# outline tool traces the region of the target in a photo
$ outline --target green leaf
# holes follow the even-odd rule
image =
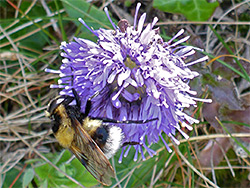
[[[63,7],[64,5],[66,11],[69,15],[69,17],[74,18],[77,20],[73,22],[77,25],[82,24],[76,19],[81,18],[82,18],[88,26],[94,29],[95,30],[100,28],[104,28],[109,29],[113,28],[111,24],[104,11],[102,10],[97,9],[95,6],[88,3],[84,0],[63,0]],[[84,31],[88,30],[85,27],[84,26]]]
[[[53,161],[53,164],[58,164],[56,163],[63,162],[61,160],[65,161],[62,159],[62,157],[65,153],[66,150],[64,150],[58,155],[57,155]]]
[[[48,180],[46,179],[41,183],[41,187],[48,187]]]
[[[13,168],[5,174],[2,174],[3,179],[0,180],[4,182],[2,182],[0,183],[1,186],[1,183],[2,183],[2,188],[8,188],[13,182],[15,178],[16,178],[20,171],[14,168]],[[14,185],[13,187],[21,187],[22,185],[22,183],[23,173],[17,180]]]
[[[28,20],[33,22],[32,26],[30,27],[25,28],[22,32],[24,32],[24,34],[26,34],[25,30],[28,29],[28,31],[33,30],[39,28],[42,30],[34,35],[38,36],[40,37],[38,38],[33,36],[32,34],[33,39],[32,37],[31,41],[34,40],[33,42],[37,44],[38,46],[42,46],[42,47],[44,46],[38,43],[40,42],[45,44],[45,42],[51,43],[48,37],[49,37],[53,40],[58,43],[57,39],[50,33],[49,33],[48,29],[43,29],[42,25],[46,23],[48,23],[49,20],[43,20],[42,22],[36,23],[30,18],[33,17],[40,18],[41,16],[45,16],[47,15],[45,10],[43,9],[41,5],[36,5],[38,6],[34,6],[25,17],[26,19],[26,21],[19,22],[19,24],[23,24],[24,23]],[[20,10],[22,10],[24,12],[31,6],[32,2],[28,1],[21,3]],[[22,18],[21,14],[18,15]],[[20,32],[21,31],[17,32],[20,33]],[[25,41],[27,40],[26,38]],[[30,37],[27,38],[30,38],[31,36]],[[35,41],[37,42],[34,42]],[[27,46],[27,43],[26,44]],[[31,47],[32,49],[32,46]]]
[[[41,166],[39,166],[36,168],[35,169],[36,174],[43,180],[44,180],[51,176],[53,173],[50,173],[51,170],[53,170],[53,167],[50,165],[46,163],[47,164],[45,164]]]
[[[64,150],[60,153],[51,155],[46,154],[46,157],[50,160],[64,172],[78,181],[86,187],[91,187],[96,185],[99,184],[97,180],[92,176],[76,158],[72,160],[71,159],[72,155],[68,150]],[[35,171],[38,177],[39,177],[39,181],[35,176],[35,182],[40,186],[38,187],[45,187],[41,184],[46,184],[49,186],[44,186],[47,187],[59,187],[63,185],[67,187],[79,187],[76,184],[66,177],[60,172],[56,170],[50,165],[46,163],[39,163],[35,165]]]
[[[165,12],[173,13],[177,13],[182,14],[189,20],[194,21],[204,21],[208,20],[213,13],[215,9],[215,8],[219,6],[219,3],[217,2],[209,3],[205,0],[154,0],[153,4],[153,8],[154,7]]]
[[[122,163],[118,163],[121,154],[121,150],[117,152],[115,156],[114,157],[114,161],[115,163],[114,168],[116,169],[116,173],[118,180],[124,179],[121,183],[122,188],[126,185],[128,187],[148,187],[148,183],[151,179],[153,171],[155,165],[157,166],[154,174],[158,174],[164,167],[164,166],[170,155],[167,151],[168,150],[164,149],[160,152],[158,153],[157,157],[155,156],[144,161],[140,160],[140,156],[137,161],[134,161],[135,151],[134,147],[131,147],[131,148],[128,155],[122,159]],[[162,142],[158,142],[160,143],[154,144],[149,148],[155,151],[165,146]],[[129,172],[130,174],[133,169],[134,171],[129,177],[129,181],[127,182],[128,178],[123,178],[127,176]],[[149,156],[147,152],[145,153],[144,151],[146,159]]]
[[[71,166],[73,167],[75,172],[74,171],[74,176],[76,180],[77,180],[85,186],[87,187],[91,187],[99,184],[97,180],[92,176],[80,162],[79,160],[75,158],[71,163],[66,166],[69,170],[69,166]],[[67,171],[68,174],[72,173],[68,171]]]
[[[23,179],[22,186],[24,187],[28,186],[33,179],[34,177],[34,170],[30,168],[26,170],[24,174]]]

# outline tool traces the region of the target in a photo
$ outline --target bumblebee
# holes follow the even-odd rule
[[[157,119],[158,118],[144,121],[119,121],[106,118],[92,117],[88,116],[91,109],[91,99],[99,94],[97,93],[86,101],[85,113],[81,113],[81,101],[75,89],[72,89],[74,97],[70,96],[59,96],[51,101],[45,115],[51,119],[53,133],[61,146],[70,150],[85,167],[98,181],[104,185],[111,185],[112,182],[110,178],[115,177],[115,173],[108,159],[112,157],[121,146],[130,144],[134,145],[139,143],[132,142],[122,144],[123,137],[122,128],[111,125],[115,123],[127,124],[132,123],[143,124]],[[75,100],[76,101],[75,105],[70,104]]]

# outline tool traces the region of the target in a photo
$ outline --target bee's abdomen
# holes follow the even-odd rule
[[[121,128],[116,126],[102,125],[102,126],[97,128],[95,133],[93,137],[92,137],[93,139],[97,144],[103,152],[108,159],[110,159],[118,150],[121,146],[123,138],[123,134]]]
[[[95,132],[93,136],[92,137],[92,138],[97,144],[101,149],[103,149],[106,143],[109,136],[109,131],[107,127],[101,126],[102,127],[98,127]]]

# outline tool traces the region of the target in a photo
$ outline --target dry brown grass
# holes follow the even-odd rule
[[[49,123],[51,122],[45,116],[44,112],[50,100],[58,94],[57,90],[48,88],[58,76],[43,72],[48,67],[52,64],[60,64],[58,51],[49,54],[48,49],[55,49],[55,44],[52,43],[41,51],[24,47],[19,43],[42,30],[38,28],[33,30],[18,37],[14,37],[10,31],[16,27],[15,33],[29,27],[25,24],[15,27],[19,20],[8,22],[9,26],[0,26],[0,37],[8,40],[1,42],[0,47],[5,49],[0,51],[0,145],[0,182],[5,179],[6,173],[14,168],[19,171],[19,175],[14,178],[18,179],[20,174],[21,176],[27,167],[26,161],[30,159],[41,158],[62,173],[79,186],[82,186],[79,182],[61,170],[45,157],[45,154],[57,151],[54,147],[55,139],[51,133]],[[223,51],[223,46],[209,29],[208,24],[212,24],[215,27],[222,27],[224,32],[225,41],[234,43],[235,53],[247,59],[250,59],[250,46],[249,42],[250,34],[250,30],[242,37],[238,27],[243,25],[249,28],[250,22],[239,22],[237,15],[233,21],[230,13],[239,14],[246,6],[249,8],[250,1],[242,1],[241,3],[235,4],[223,14],[218,14],[218,22],[188,22],[184,21],[162,22],[157,25],[170,30],[178,30],[177,28],[185,27],[187,31],[203,41],[200,41],[207,52],[216,55]],[[223,158],[227,165],[216,167],[217,166],[202,167],[198,164],[192,164],[186,159],[188,154],[184,154],[176,147],[176,153],[179,157],[181,161],[176,160],[176,168],[172,165],[168,166],[170,161],[174,156],[174,152],[164,164],[165,168],[156,172],[157,162],[153,170],[150,182],[150,187],[161,186],[167,187],[170,185],[164,184],[156,184],[165,175],[169,182],[174,181],[177,169],[183,166],[186,169],[182,169],[184,185],[191,186],[190,171],[186,167],[192,169],[200,178],[194,181],[198,187],[217,187],[215,179],[215,175],[218,170],[231,170],[232,175],[238,169],[250,171],[250,165],[249,158],[242,158],[235,156],[227,158],[225,151]],[[199,154],[209,140],[214,140],[217,138],[228,138],[229,135],[217,132],[211,127],[208,131],[205,125],[199,125],[195,131],[196,136],[191,137],[188,141],[184,139],[180,140],[181,143],[188,143],[192,156],[194,160],[199,159]],[[120,186],[120,182],[129,180],[135,169],[139,168],[142,164],[138,164],[125,176],[117,181],[113,187]],[[59,32],[57,23],[40,24],[44,28],[49,28],[54,34]],[[250,138],[250,133],[236,132],[232,135],[237,138]],[[10,14],[16,16],[20,13],[8,4],[8,10],[6,14]],[[38,2],[34,0],[26,10],[26,15]],[[21,52],[25,51],[24,50],[36,54],[36,58]],[[213,176],[209,181],[208,177],[208,172],[212,171]],[[166,148],[162,147],[157,150],[157,153],[161,153]],[[173,175],[166,175],[167,171],[171,171]],[[201,129],[204,135],[200,135],[198,129]],[[224,19],[227,22],[221,23]],[[22,0],[17,2],[23,3]],[[169,146],[173,146],[170,142]],[[246,185],[242,183],[240,186]]]

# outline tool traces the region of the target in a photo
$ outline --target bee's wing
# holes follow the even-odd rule
[[[111,177],[115,177],[115,174],[113,169],[109,161],[101,150],[98,146],[83,128],[79,121],[75,119],[73,119],[73,125],[75,132],[75,136],[71,146],[69,149],[73,152],[78,159],[93,176],[101,183],[105,185],[110,185],[112,184]]]

